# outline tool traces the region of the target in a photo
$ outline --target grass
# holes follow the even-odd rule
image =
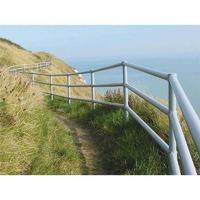
[[[48,110],[43,101],[43,97],[36,91],[40,90],[36,86],[32,86],[25,78],[19,76],[14,78],[6,69],[1,69],[0,76],[0,85],[1,83],[0,92],[0,174],[81,174],[85,173],[83,167],[84,161],[75,140],[68,129],[65,128],[54,116],[51,111]]]
[[[146,175],[163,174],[168,174],[167,160],[165,155],[152,140],[145,131],[143,131],[136,121],[130,118],[128,121],[124,120],[124,111],[120,109],[115,109],[108,107],[101,106],[97,106],[94,111],[91,110],[91,106],[87,103],[73,102],[70,107],[66,102],[67,101],[57,97],[52,101],[48,100],[48,104],[51,109],[55,111],[62,111],[66,113],[69,118],[74,119],[78,122],[85,126],[93,130],[94,135],[96,139],[96,144],[100,152],[104,167],[108,174],[142,174]]]
[[[61,60],[48,53],[42,52],[31,52],[5,38],[0,38],[0,174],[81,174],[85,173],[83,166],[84,161],[77,145],[70,133],[64,126],[57,121],[52,113],[48,110],[44,104],[42,96],[38,94],[38,91],[45,90],[45,86],[32,86],[27,80],[28,76],[20,77],[13,76],[6,70],[9,66],[17,64],[31,64],[40,62],[46,60],[51,60],[52,64],[50,67],[41,70],[42,73],[60,73],[73,72],[72,68]],[[55,78],[53,83],[66,83],[66,76],[58,80]],[[83,84],[83,81],[78,77],[74,77],[72,81],[78,84]],[[58,88],[58,87],[53,90],[61,94],[66,92],[65,88]],[[77,90],[73,93],[79,95],[83,90],[80,91]],[[85,96],[88,96],[88,91],[84,90]],[[37,80],[41,80],[41,77],[36,77]],[[49,81],[42,77],[43,81]]]
[[[56,74],[63,73],[72,73],[74,72],[71,66],[65,63],[61,60],[53,55],[43,52],[32,52],[25,49],[16,44],[9,40],[4,38],[0,38],[0,68],[3,67],[8,67],[13,65],[26,64],[32,64],[41,62],[45,60],[51,60],[51,66],[41,69],[39,72],[44,73]],[[74,96],[78,96],[87,97],[90,95],[90,90],[87,88],[73,88],[72,87],[71,92]],[[62,84],[66,84],[67,80],[68,79],[65,76],[61,77],[54,77],[53,79],[53,83]],[[71,83],[74,84],[84,84],[83,80],[78,75],[71,77]],[[63,95],[67,93],[66,88],[62,87],[53,87],[54,92],[58,94],[63,94]],[[35,76],[35,79],[39,81],[49,82],[49,77],[41,76]],[[45,90],[49,91],[49,87],[44,85],[40,85],[40,87],[44,90]],[[30,75],[29,78],[31,78]]]
[[[8,44],[16,47],[20,49],[25,50],[23,47],[5,38],[0,38],[0,41]]]
[[[61,125],[58,121],[56,121],[52,113],[47,111],[47,114],[43,117],[43,121],[41,123],[41,132],[39,136],[41,141],[38,144],[38,150],[27,169],[24,173],[27,174],[42,174],[65,175],[63,174],[71,175],[84,174],[84,167],[83,169],[84,162],[73,137],[70,132],[63,127]]]
[[[75,101],[69,106],[64,98],[55,97],[53,101],[47,101],[50,108],[55,111],[64,112],[70,118],[75,120],[84,126],[93,130],[92,132],[96,139],[96,144],[100,151],[104,167],[108,174],[124,174],[147,175],[158,175],[169,174],[168,161],[167,156],[135,120],[129,116],[129,120],[124,120],[125,113],[122,109],[106,106],[97,105],[95,110],[91,110],[91,104]],[[166,116],[151,105],[134,95],[129,95],[129,104],[136,112],[140,116],[145,120],[147,124],[151,127],[168,143],[168,120]],[[200,158],[198,153],[195,149],[194,144],[192,143],[185,126],[185,122],[181,119],[181,124],[186,131],[186,135],[198,173],[200,168]],[[117,102],[121,103],[123,100],[120,91],[113,91],[115,92],[108,91],[105,96],[104,100],[111,102]],[[179,118],[182,119],[181,113]]]
[[[73,72],[72,68],[61,60],[48,53],[40,52],[33,53],[6,39],[1,38],[0,41],[0,138],[0,174],[80,174],[85,173],[82,166],[84,162],[77,145],[70,133],[67,129],[55,119],[53,114],[44,105],[42,96],[37,94],[40,89],[44,90],[45,86],[37,87],[35,84],[34,88],[24,77],[12,77],[4,68],[16,64],[28,64],[41,62],[46,59],[51,60],[52,64],[50,67],[41,70],[42,73],[69,73]],[[109,174],[168,174],[169,171],[166,156],[152,140],[144,130],[130,117],[128,121],[124,121],[124,111],[106,106],[97,106],[96,110],[92,111],[88,103],[73,102],[71,106],[67,105],[64,99],[55,98],[53,102],[48,102],[48,106],[54,110],[63,112],[67,114],[69,118],[74,119],[81,123],[88,128],[93,129],[94,135],[97,140],[97,145],[100,150],[104,165]],[[129,99],[130,105],[167,143],[168,139],[168,119],[160,112],[151,105],[130,94]],[[200,172],[200,157],[195,148],[182,115],[179,117],[193,156],[199,174]],[[119,91],[113,92],[107,92],[104,100],[118,102],[122,102],[122,96]],[[73,96],[86,97],[90,97],[90,90],[82,88],[73,88],[71,92]],[[53,89],[55,93],[63,95],[67,93],[66,88],[54,87]],[[78,76],[73,76],[72,80],[72,84],[84,84],[83,80]],[[66,77],[54,78],[53,83],[66,84]],[[50,81],[44,77],[36,77],[36,80]]]

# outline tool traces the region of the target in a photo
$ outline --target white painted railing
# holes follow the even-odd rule
[[[15,65],[9,67],[9,71],[13,73],[22,72],[24,72],[28,70],[32,70],[39,69],[47,67],[51,65],[51,61],[45,61],[43,62],[31,64],[27,64]]]
[[[69,103],[73,100],[77,100],[82,101],[91,102],[94,109],[96,104],[103,104],[117,107],[122,108],[126,111],[126,118],[130,114],[149,134],[168,156],[170,165],[171,173],[176,175],[181,174],[180,166],[178,157],[180,159],[183,170],[183,174],[190,175],[197,175],[196,170],[184,135],[178,118],[177,111],[177,102],[178,102],[188,126],[192,137],[197,147],[198,151],[200,151],[200,121],[177,78],[176,74],[168,73],[161,72],[146,68],[130,64],[125,62],[121,62],[113,65],[93,70],[86,71],[73,73],[61,74],[48,74],[32,72],[28,72],[19,70],[18,73],[32,74],[32,81],[35,83],[50,85],[50,91],[45,93],[50,95],[52,100],[54,96],[58,96],[62,97],[67,98]],[[129,105],[128,98],[128,90],[136,94],[157,108],[169,117],[169,144],[166,143],[144,120],[139,116],[136,113]],[[151,75],[162,79],[168,82],[168,99],[169,103],[168,107],[134,87],[129,85],[127,77],[127,68],[131,68]],[[95,99],[95,87],[123,87],[123,92],[124,102],[122,103],[107,102],[98,100]],[[117,67],[122,67],[123,83],[99,84],[95,84],[95,73],[115,68],[119,68]],[[71,87],[91,87],[91,99],[77,98],[71,96]],[[73,76],[82,74],[90,74],[91,80],[90,84],[81,85],[77,85],[71,84],[70,79]],[[53,92],[53,86],[64,87],[68,88],[67,96],[57,94]],[[67,84],[59,84],[53,83],[53,77],[67,77]],[[49,76],[49,83],[35,80],[35,76]]]

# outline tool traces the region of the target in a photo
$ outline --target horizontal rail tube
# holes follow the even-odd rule
[[[91,72],[91,70],[87,71],[80,72],[70,73],[66,74],[72,76],[75,75],[87,74]]]
[[[50,83],[38,81],[34,81],[32,82],[37,83],[47,85],[52,85]]]
[[[66,98],[68,98],[66,96],[57,94],[52,94],[55,96]],[[51,93],[49,92],[43,91],[41,92],[47,95],[51,95]]]
[[[173,131],[174,129],[174,133],[176,140],[177,146],[181,159],[183,167],[183,169],[186,175],[196,175],[196,172],[195,167],[190,154],[186,141],[183,134],[182,129],[180,125],[179,121],[175,112],[171,112],[170,115],[170,121],[172,125]]]
[[[124,85],[121,83],[112,83],[108,84],[98,84],[90,85],[92,84],[78,85],[69,85],[69,87],[121,87]]]
[[[34,72],[19,72],[17,73],[28,74],[32,74],[44,76],[51,76],[51,74],[38,73]]]
[[[126,87],[131,91],[147,101],[148,102],[153,105],[161,111],[165,113],[166,114],[168,114],[169,110],[168,108],[160,103],[154,99],[148,96],[139,90],[133,87],[128,84],[126,84]]]
[[[200,121],[190,102],[185,93],[183,89],[176,76],[170,76],[169,79],[169,81],[171,85],[177,99],[182,112],[186,121],[191,134],[194,141],[197,147],[199,152],[200,152]]]
[[[157,143],[167,154],[169,151],[169,147],[167,143],[162,139],[161,138],[156,132],[152,130],[152,128],[148,125],[129,107],[126,108],[126,109],[135,120],[146,130],[149,134]]]
[[[111,69],[121,66],[122,66],[122,63],[119,63],[109,66],[104,67],[93,70],[91,71],[94,72],[98,72]]]
[[[99,68],[98,69],[85,71],[73,73],[58,74],[54,74],[51,76],[65,76],[69,75],[70,76],[82,74],[89,74],[89,73],[102,71],[114,68],[121,66],[121,63],[118,63],[110,66]]]
[[[119,83],[107,84],[98,84],[90,85],[92,84],[83,85],[85,84],[81,85],[72,85],[60,84],[52,83],[51,85],[54,86],[69,87],[122,87],[123,85],[122,83],[118,84]],[[43,82],[39,81],[34,81],[34,82],[42,84],[50,85],[50,84],[50,83]]]
[[[52,76],[70,76],[83,74],[87,74],[91,72],[91,70],[87,71],[85,71],[72,73],[68,73],[58,74],[52,74]]]
[[[41,68],[48,67],[45,65],[43,66],[39,66],[28,68],[30,67],[22,68],[20,69],[22,70],[29,70]]]
[[[146,68],[139,66],[134,65],[126,63],[124,64],[130,68],[140,71],[141,71],[148,74],[152,75],[165,80],[168,80],[168,74],[163,72],[161,72],[147,68]]]
[[[85,99],[72,97],[67,97],[62,95],[54,94],[52,95],[57,96],[73,100],[83,101],[87,102],[91,102],[101,104],[107,105],[114,106],[122,108],[124,107],[124,105],[119,103],[108,102],[96,100],[91,101],[93,100],[89,99]],[[52,93],[46,92],[43,93],[50,94]]]
[[[56,83],[53,83],[51,84],[52,86],[58,86],[58,87],[67,87],[67,85],[66,84],[56,84]],[[49,84],[50,85],[50,84]]]
[[[154,70],[146,68],[139,66],[134,65],[127,63],[123,63],[127,66],[136,70],[141,71],[148,74],[158,77],[163,79],[168,80],[168,74],[166,73],[161,72]],[[52,74],[52,76],[63,76],[70,75],[70,76],[72,75],[85,74],[93,72],[98,72],[111,69],[121,66],[122,66],[122,63],[119,63],[105,67],[100,68],[92,70],[85,71],[73,73],[57,74]]]

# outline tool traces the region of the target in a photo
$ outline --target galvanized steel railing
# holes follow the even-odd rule
[[[149,134],[156,142],[162,149],[162,150],[168,154],[171,172],[173,174],[179,175],[181,172],[179,162],[179,157],[182,164],[183,174],[190,175],[197,175],[196,170],[185,138],[178,118],[177,111],[177,101],[179,105],[189,128],[192,137],[197,147],[198,151],[200,151],[200,121],[190,102],[177,78],[176,74],[168,73],[161,72],[146,68],[130,64],[125,62],[120,63],[105,67],[92,70],[74,73],[62,74],[45,74],[32,72],[18,71],[21,73],[32,74],[32,81],[36,83],[50,85],[50,91],[45,93],[50,95],[52,100],[54,96],[60,96],[68,99],[69,104],[73,100],[77,100],[82,101],[91,102],[94,109],[96,104],[103,104],[117,107],[122,108],[126,111],[126,118],[130,114]],[[168,116],[169,120],[169,145],[131,108],[129,107],[128,96],[128,92],[129,90],[148,102],[157,108],[161,111]],[[151,75],[162,79],[168,82],[168,103],[169,101],[168,107],[134,87],[129,84],[127,78],[127,68],[134,69]],[[95,98],[95,87],[123,87],[123,94],[124,100],[123,104],[119,103],[108,102],[97,100]],[[100,84],[95,84],[95,73],[106,70],[112,69],[122,67],[123,81],[122,83]],[[91,99],[88,99],[71,97],[70,87],[91,87]],[[91,80],[91,84],[79,85],[74,85],[70,83],[70,78],[75,75],[79,75],[81,74],[90,74]],[[67,96],[56,94],[53,91],[53,86],[64,87],[68,88]],[[67,76],[67,84],[59,84],[53,83],[53,77],[58,77],[61,76]],[[35,80],[35,76],[49,76],[49,83]],[[178,154],[176,153],[178,148]]]

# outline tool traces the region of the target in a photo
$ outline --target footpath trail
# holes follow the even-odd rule
[[[56,113],[56,116],[59,121],[72,133],[76,140],[80,149],[81,153],[84,158],[85,162],[85,167],[84,165],[85,170],[85,174],[92,175],[105,175],[106,173],[104,169],[102,167],[102,162],[100,158],[98,150],[95,144],[94,139],[92,136],[92,134],[91,130],[86,129],[82,127],[77,123],[73,120],[69,119],[64,115],[60,113]]]

